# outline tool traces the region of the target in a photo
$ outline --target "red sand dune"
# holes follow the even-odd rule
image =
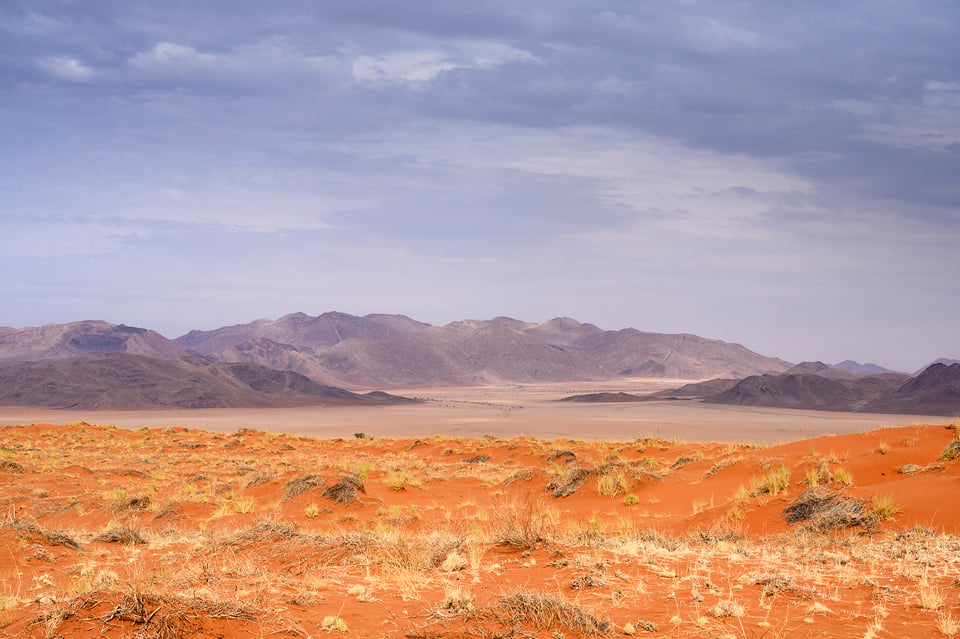
[[[323,631],[353,637],[574,637],[620,635],[713,637],[949,637],[960,594],[960,465],[955,428],[919,425],[768,446],[689,443],[651,439],[620,442],[545,441],[529,438],[316,439],[248,430],[227,434],[177,428],[131,430],[77,423],[0,428],[0,545],[0,637],[122,637],[319,636]],[[848,527],[826,517],[787,524],[784,509],[801,503],[813,483],[858,517]]]

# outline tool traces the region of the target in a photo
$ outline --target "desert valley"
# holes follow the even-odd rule
[[[259,637],[558,638],[628,636],[671,637],[960,637],[960,363],[946,359],[909,374],[858,364],[792,363],[754,353],[743,346],[687,335],[605,330],[564,318],[536,325],[506,318],[432,326],[398,315],[297,314],[168,339],[148,329],[89,321],[0,331],[0,637]]]

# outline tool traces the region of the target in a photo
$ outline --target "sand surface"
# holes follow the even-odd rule
[[[955,424],[915,425],[766,446],[645,439],[626,442],[442,437],[321,439],[244,429],[221,432],[179,428],[131,429],[85,424],[0,426],[0,639],[258,638],[283,639],[334,636],[381,639],[589,639],[630,636],[701,639],[781,637],[922,638],[960,635],[960,509],[960,443]],[[790,510],[804,504],[807,510],[790,520]]]
[[[855,413],[743,407],[706,404],[696,401],[666,401],[614,404],[559,403],[554,400],[570,395],[602,391],[644,393],[680,386],[690,380],[633,379],[620,382],[490,386],[425,389],[407,389],[391,392],[428,400],[420,405],[377,407],[315,407],[284,409],[230,409],[123,411],[54,410],[25,407],[0,407],[0,425],[31,423],[70,423],[80,421],[121,426],[126,428],[177,426],[222,431],[249,428],[321,437],[350,437],[359,432],[378,437],[413,437],[439,435],[478,437],[485,435],[508,437],[523,435],[545,439],[564,438],[625,441],[649,436],[690,441],[745,442],[773,444],[826,435],[862,432],[887,426],[950,421],[926,416]]]

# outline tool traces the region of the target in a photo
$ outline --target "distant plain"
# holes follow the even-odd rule
[[[690,441],[741,442],[773,444],[826,435],[862,432],[888,426],[945,421],[942,417],[744,407],[712,404],[684,400],[604,404],[559,403],[555,400],[571,395],[603,391],[643,394],[679,386],[691,380],[632,378],[611,382],[574,382],[539,384],[508,384],[462,387],[391,389],[393,393],[427,400],[417,405],[362,407],[321,406],[273,409],[139,410],[135,411],[52,409],[29,407],[0,406],[0,425],[31,423],[68,423],[82,421],[131,428],[177,426],[229,432],[242,427],[318,437],[351,437],[360,432],[375,437],[414,437],[436,435],[471,437],[524,435],[544,439],[565,438],[626,441],[649,436]]]

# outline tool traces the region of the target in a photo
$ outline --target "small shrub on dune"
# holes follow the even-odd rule
[[[127,527],[117,527],[104,532],[93,537],[91,541],[109,543],[116,543],[128,545],[145,545],[149,542],[137,531]]]
[[[8,527],[18,532],[21,537],[38,537],[43,541],[51,545],[68,547],[77,550],[81,549],[81,544],[65,533],[42,528],[33,522],[28,522],[17,519],[9,519],[2,524],[3,527]]]
[[[345,621],[341,617],[331,615],[323,618],[321,625],[323,629],[329,632],[339,632],[344,633],[348,631],[348,627]]]
[[[324,484],[324,480],[322,476],[316,475],[308,475],[290,481],[285,485],[286,491],[282,499],[284,501],[292,498],[309,491]]]
[[[522,500],[502,503],[495,510],[495,515],[491,522],[492,527],[491,538],[496,545],[509,547],[521,550],[530,550],[547,544],[553,537],[553,526],[549,518],[549,513],[542,502],[529,497]]]
[[[553,498],[564,498],[573,494],[581,487],[585,484],[594,471],[589,470],[582,468],[576,468],[557,478],[556,482],[551,482],[548,486]]]
[[[951,462],[960,457],[960,439],[953,439],[946,447],[937,460]]]
[[[598,617],[574,604],[538,593],[523,591],[516,591],[501,595],[498,602],[492,606],[476,613],[480,620],[490,619],[503,625],[513,627],[523,624],[528,624],[538,630],[553,631],[553,636],[559,636],[565,631],[588,636],[595,636],[609,633],[612,624],[607,620]]]
[[[0,471],[16,474],[21,474],[25,473],[25,468],[17,462],[12,460],[0,457]]]
[[[364,485],[360,478],[355,476],[350,475],[343,477],[336,483],[324,489],[321,495],[325,498],[340,504],[347,504],[358,501],[358,493],[366,493]]]
[[[843,496],[841,493],[822,486],[818,486],[803,491],[783,512],[787,523],[807,522],[806,526],[814,531],[825,532],[842,528],[860,526],[871,529],[876,525],[877,517],[867,509],[866,504],[862,501]]]

